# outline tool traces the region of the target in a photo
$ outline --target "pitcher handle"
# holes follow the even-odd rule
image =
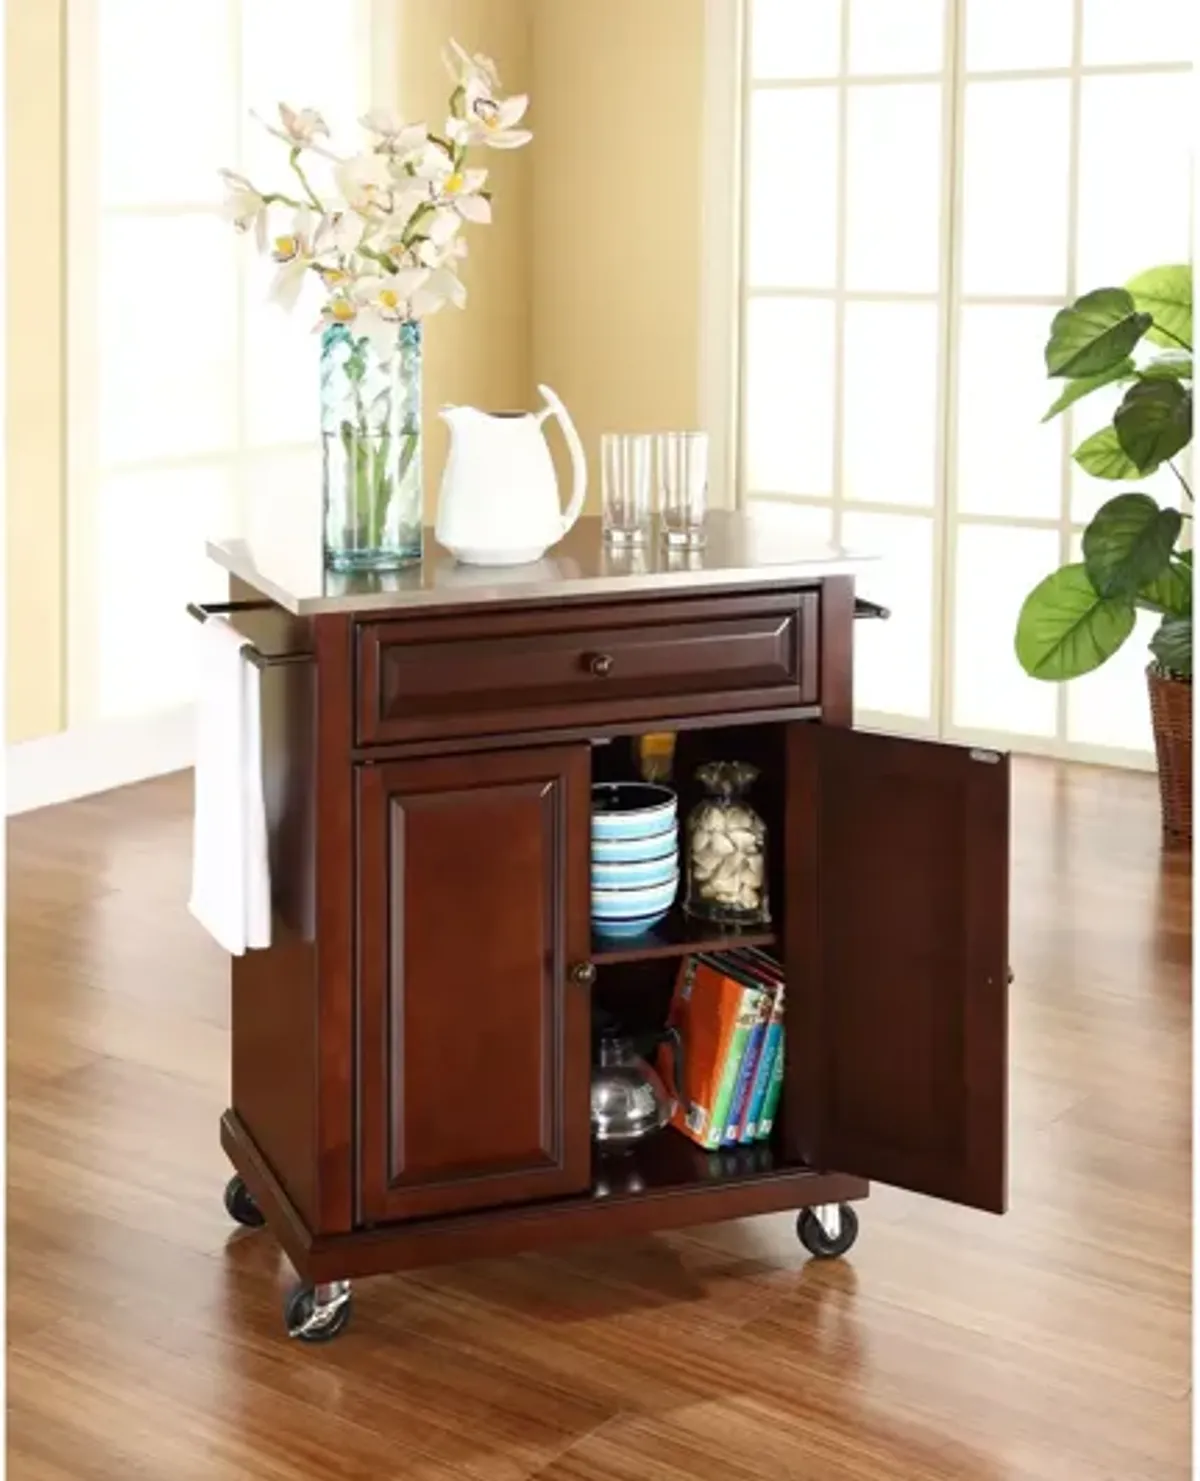
[[[586,454],[577,430],[563,402],[551,388],[541,384],[538,388],[547,405],[536,417],[540,426],[552,415],[556,417],[562,428],[571,458],[574,486],[569,506],[563,518],[560,538],[571,530],[582,513],[588,486],[588,474]]]

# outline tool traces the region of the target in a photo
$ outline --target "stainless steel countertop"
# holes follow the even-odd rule
[[[303,546],[278,534],[259,541],[208,541],[207,554],[220,566],[296,616],[378,610],[457,608],[496,603],[554,602],[620,595],[689,594],[740,586],[769,585],[856,573],[872,562],[872,556],[850,552],[779,524],[740,514],[714,510],[708,517],[706,547],[700,551],[670,552],[657,537],[640,551],[616,552],[604,545],[599,518],[582,518],[568,536],[536,563],[514,567],[472,567],[461,565],[427,533],[423,564],[394,573],[342,575],[324,571],[319,541],[305,541]]]

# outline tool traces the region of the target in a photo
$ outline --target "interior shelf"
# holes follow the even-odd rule
[[[591,960],[598,965],[682,956],[698,951],[726,950],[747,946],[769,947],[777,944],[777,933],[768,927],[739,929],[695,920],[677,907],[657,925],[637,937],[620,938],[593,932]]]
[[[777,1155],[771,1142],[707,1152],[668,1126],[623,1153],[594,1156],[592,1197],[599,1199],[633,1198],[648,1194],[719,1188],[788,1176],[818,1175],[810,1169],[794,1162],[784,1163]]]

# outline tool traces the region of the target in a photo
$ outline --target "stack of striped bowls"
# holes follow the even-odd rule
[[[677,798],[669,788],[642,782],[601,783],[593,787],[591,891],[593,925],[596,932],[611,937],[635,937],[650,929],[667,915],[677,896],[679,883],[679,858]]]

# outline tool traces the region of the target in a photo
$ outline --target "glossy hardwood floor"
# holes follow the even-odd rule
[[[1019,767],[1015,808],[1012,1213],[1001,1221],[878,1189],[862,1210],[863,1235],[846,1263],[808,1264],[785,1215],[549,1256],[521,1257],[361,1283],[352,1330],[329,1348],[304,1348],[282,1337],[279,1302],[292,1277],[268,1236],[231,1231],[219,1199],[226,1172],[215,1134],[228,1083],[226,962],[185,913],[190,789],[180,777],[12,821],[9,836],[9,1475],[15,1481],[366,1478],[376,1481],[748,1481],[758,1477],[834,1481],[1169,1481],[1189,1475],[1190,879],[1187,856],[1160,854],[1152,778],[1030,763]]]

